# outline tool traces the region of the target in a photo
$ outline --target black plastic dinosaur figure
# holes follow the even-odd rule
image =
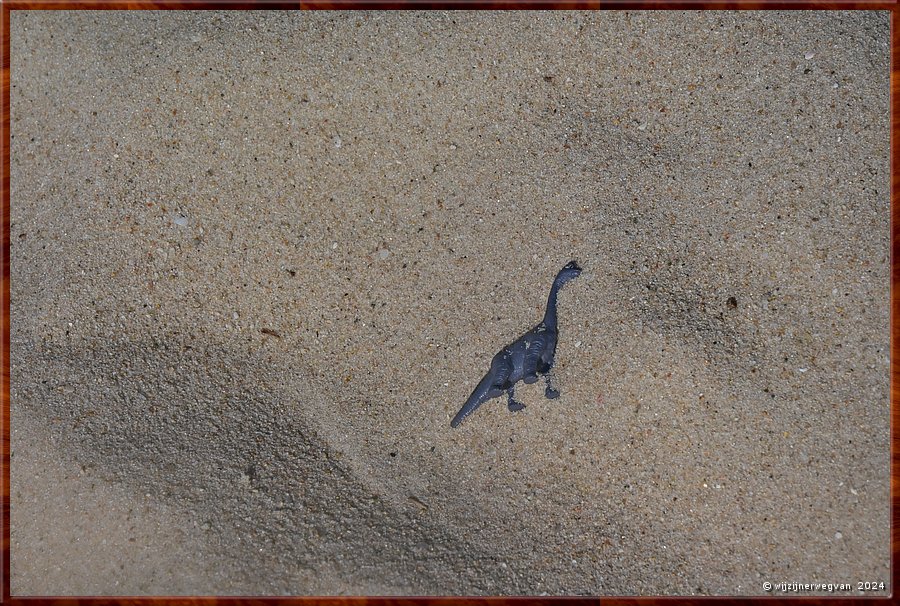
[[[556,277],[551,288],[544,317],[539,324],[497,353],[492,359],[490,369],[474,390],[464,405],[450,423],[452,427],[456,427],[468,416],[487,400],[500,396],[505,392],[508,397],[508,409],[513,412],[523,409],[525,405],[514,399],[514,385],[521,379],[528,385],[538,381],[538,375],[544,375],[546,382],[545,396],[549,399],[558,398],[559,392],[551,386],[548,373],[553,366],[558,337],[557,312],[557,295],[563,285],[580,274],[582,270],[574,260],[563,267]]]

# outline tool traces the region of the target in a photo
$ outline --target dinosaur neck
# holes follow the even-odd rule
[[[567,280],[557,277],[551,288],[543,321],[543,323],[548,329],[555,330],[557,327],[557,299],[558,293],[562,286]]]

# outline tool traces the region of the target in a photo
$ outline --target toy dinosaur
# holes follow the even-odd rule
[[[528,385],[537,382],[539,374],[545,377],[546,383],[545,396],[549,399],[556,399],[560,393],[551,386],[549,372],[553,366],[558,337],[557,299],[558,293],[564,284],[578,276],[582,270],[575,261],[571,261],[557,274],[550,291],[544,317],[540,323],[513,342],[505,347],[493,357],[489,370],[451,422],[451,427],[456,427],[487,400],[500,396],[505,392],[508,398],[508,409],[512,412],[522,410],[526,406],[515,400],[514,394],[515,384],[521,380]]]

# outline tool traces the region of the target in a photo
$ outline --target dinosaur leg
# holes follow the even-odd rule
[[[560,392],[551,385],[551,379],[549,374],[545,374],[544,377],[546,382],[545,397],[549,399],[554,399],[559,398]]]
[[[525,408],[524,404],[515,400],[514,397],[514,387],[510,386],[507,391],[508,401],[508,408],[510,412],[514,412],[519,411]]]

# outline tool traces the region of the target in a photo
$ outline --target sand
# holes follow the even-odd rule
[[[848,583],[833,595],[856,595],[858,581],[889,582],[889,76],[888,12],[339,13],[89,12],[12,12],[11,403],[12,594],[727,595],[807,595],[764,588],[764,583]],[[500,347],[539,321],[553,276],[571,258],[586,270],[559,295],[560,339],[554,375],[562,396],[548,401],[539,383],[517,390],[526,410],[512,414],[501,399],[490,401],[453,431],[448,425]]]

